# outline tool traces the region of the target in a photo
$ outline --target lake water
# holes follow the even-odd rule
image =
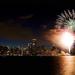
[[[26,75],[26,71],[28,73],[30,73],[31,70],[33,75],[35,72],[39,74],[38,75],[39,75],[41,74],[39,73],[43,73],[41,75],[44,74],[45,73],[47,75],[47,74],[50,75],[75,75],[75,56],[59,56],[45,57],[36,57],[32,56],[34,57],[30,56],[32,57],[4,57],[1,59],[0,60],[1,61],[0,64],[3,65],[1,64],[5,65],[3,64],[9,65],[9,63],[11,68],[11,66],[16,68],[15,69],[19,68],[17,69],[21,70],[17,72],[25,73]],[[22,69],[23,72],[21,72]],[[12,65],[13,64],[15,65]]]
[[[61,56],[59,57],[53,57],[52,61],[50,61],[50,67],[49,65],[50,69],[50,74],[53,75],[75,75],[75,56]]]

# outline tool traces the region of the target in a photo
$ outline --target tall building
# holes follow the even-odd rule
[[[37,46],[37,39],[32,39],[32,46]]]
[[[37,46],[38,48],[38,44],[37,39],[33,39],[32,38],[31,43],[28,44],[30,52],[32,55],[35,55],[37,50],[38,50]]]

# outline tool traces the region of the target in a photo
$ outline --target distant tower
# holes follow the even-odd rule
[[[37,47],[37,39],[32,39],[30,44],[29,47],[30,52],[32,55],[36,55]]]
[[[37,39],[32,39],[32,46],[37,46]]]

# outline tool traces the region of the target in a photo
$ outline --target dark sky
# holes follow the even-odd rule
[[[43,1],[34,1],[36,2],[32,1],[20,2],[16,3],[12,2],[8,4],[4,4],[0,5],[0,38],[15,39],[30,39],[35,37],[36,36],[40,37],[41,33],[45,30],[42,29],[47,28],[53,27],[54,22],[57,17],[57,15],[61,13],[63,10],[68,9],[75,9],[75,5],[74,2],[62,0],[58,1],[59,0],[51,0],[53,1],[44,2],[46,1],[41,2]]]

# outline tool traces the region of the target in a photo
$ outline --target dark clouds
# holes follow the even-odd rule
[[[30,19],[34,16],[32,14],[27,16],[21,16],[17,18],[19,19]]]
[[[33,38],[33,34],[31,29],[26,27],[22,27],[20,24],[16,23],[14,24],[13,22],[7,21],[9,22],[0,22],[0,38],[14,39],[23,39],[21,40],[25,39],[29,39]]]

